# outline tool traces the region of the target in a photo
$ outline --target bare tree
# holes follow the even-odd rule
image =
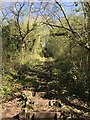
[[[35,11],[33,9],[34,3],[32,2],[16,2],[7,7],[7,9],[3,7],[2,11],[3,17],[3,21],[6,20],[10,25],[12,22],[12,26],[13,24],[16,28],[18,32],[20,37],[19,42],[20,47],[20,51],[24,51],[24,50],[26,46],[26,38],[28,34],[32,32],[35,28],[36,27],[37,17],[38,17],[37,15],[33,17],[33,15],[32,15]],[[24,17],[26,20],[25,30],[23,32],[22,28],[22,24],[21,24],[23,20]],[[30,21],[32,17],[33,21],[32,26],[30,26],[31,22],[32,21]],[[8,18],[10,18],[10,14],[12,15],[11,19]]]
[[[45,24],[51,27],[62,28],[72,33],[73,38],[77,41],[78,44],[87,50],[90,51],[90,46],[88,42],[90,39],[90,31],[89,33],[90,29],[90,3],[88,2],[83,3],[85,15],[85,19],[87,19],[86,26],[85,25],[86,29],[85,29],[87,36],[86,34],[87,37],[84,36],[84,40],[85,39],[88,39],[88,41],[86,40],[86,42],[84,43],[80,41],[83,39],[83,36],[81,35],[77,32],[76,32],[70,23],[70,22],[64,9],[61,2],[56,0],[55,1],[53,5],[51,4],[53,3],[47,3],[52,5],[50,6],[55,6],[53,7],[52,8],[53,13],[51,13],[46,16],[50,16],[50,15],[50,14],[54,14],[52,15],[54,16],[56,21],[58,20],[59,22],[59,24],[55,23],[55,22],[51,22],[50,19],[50,17],[49,18],[49,19],[46,19],[44,14],[43,13],[43,17],[45,20],[43,23],[44,24]],[[62,21],[62,16],[60,16],[61,14],[62,12],[63,17],[65,20],[67,24],[68,25],[64,25]],[[51,11],[51,7],[49,10]],[[73,5],[75,5],[74,3]],[[56,9],[57,11],[55,11]],[[58,7],[58,10],[57,9]]]

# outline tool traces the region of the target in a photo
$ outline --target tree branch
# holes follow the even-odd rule
[[[66,15],[64,11],[64,9],[63,9],[61,4],[55,0],[56,3],[60,8],[64,16],[69,27],[74,36],[75,36],[75,33],[70,24]]]

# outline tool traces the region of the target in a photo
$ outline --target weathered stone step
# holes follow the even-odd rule
[[[52,119],[55,120],[53,119],[57,120],[55,119],[60,118],[61,113],[59,112],[54,112],[44,111],[40,111],[38,112],[32,112],[28,113],[29,120],[30,119],[34,118],[39,119]]]
[[[61,117],[59,116],[61,115],[60,112],[55,112],[43,111],[39,111],[37,112],[31,112],[25,115],[26,114],[20,115],[22,114],[19,114],[15,116],[13,117],[15,118],[4,118],[1,120],[40,120],[38,119],[43,120],[41,119],[45,120],[43,119],[50,120],[51,119],[56,120]]]

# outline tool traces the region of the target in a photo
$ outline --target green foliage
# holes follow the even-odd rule
[[[38,25],[41,23],[37,22],[33,23],[33,20],[30,20],[30,26],[29,24],[30,29],[33,28],[33,30],[29,33],[28,33],[23,42],[22,44],[21,39],[21,37],[19,33],[18,29],[15,24],[11,23],[7,25],[3,26],[2,30],[3,50],[3,85],[1,89],[2,94],[5,96],[11,94],[16,90],[17,92],[18,88],[25,88],[29,87],[29,88],[33,87],[33,88],[38,90],[38,88],[42,86],[41,80],[44,84],[48,86],[49,91],[46,96],[48,96],[54,99],[56,94],[58,97],[62,94],[68,96],[73,96],[85,102],[90,103],[90,81],[89,83],[90,75],[90,69],[89,65],[90,65],[89,61],[90,53],[87,53],[87,49],[86,51],[85,48],[80,46],[77,42],[82,43],[87,45],[85,46],[89,46],[89,42],[88,40],[88,45],[85,38],[85,36],[81,38],[76,41],[72,34],[65,29],[63,28],[54,28],[47,29],[47,26],[42,25]],[[83,25],[85,21],[84,20],[81,16],[68,16],[69,18],[70,23],[74,30],[80,34],[80,36],[83,32]],[[27,20],[25,20],[20,23],[22,34],[25,35],[25,34],[27,30]],[[68,27],[64,18],[61,18],[62,21],[64,25],[68,28]],[[24,45],[24,49],[22,50],[21,51],[22,45]],[[23,101],[21,99],[22,103],[23,105]],[[33,106],[28,106],[31,107]]]

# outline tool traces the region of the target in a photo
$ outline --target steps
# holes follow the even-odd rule
[[[60,112],[38,111],[38,112],[31,112],[31,113],[29,113],[29,118],[36,118],[36,119],[55,119],[56,120],[57,118],[60,118]],[[55,118],[56,118],[56,119]]]

